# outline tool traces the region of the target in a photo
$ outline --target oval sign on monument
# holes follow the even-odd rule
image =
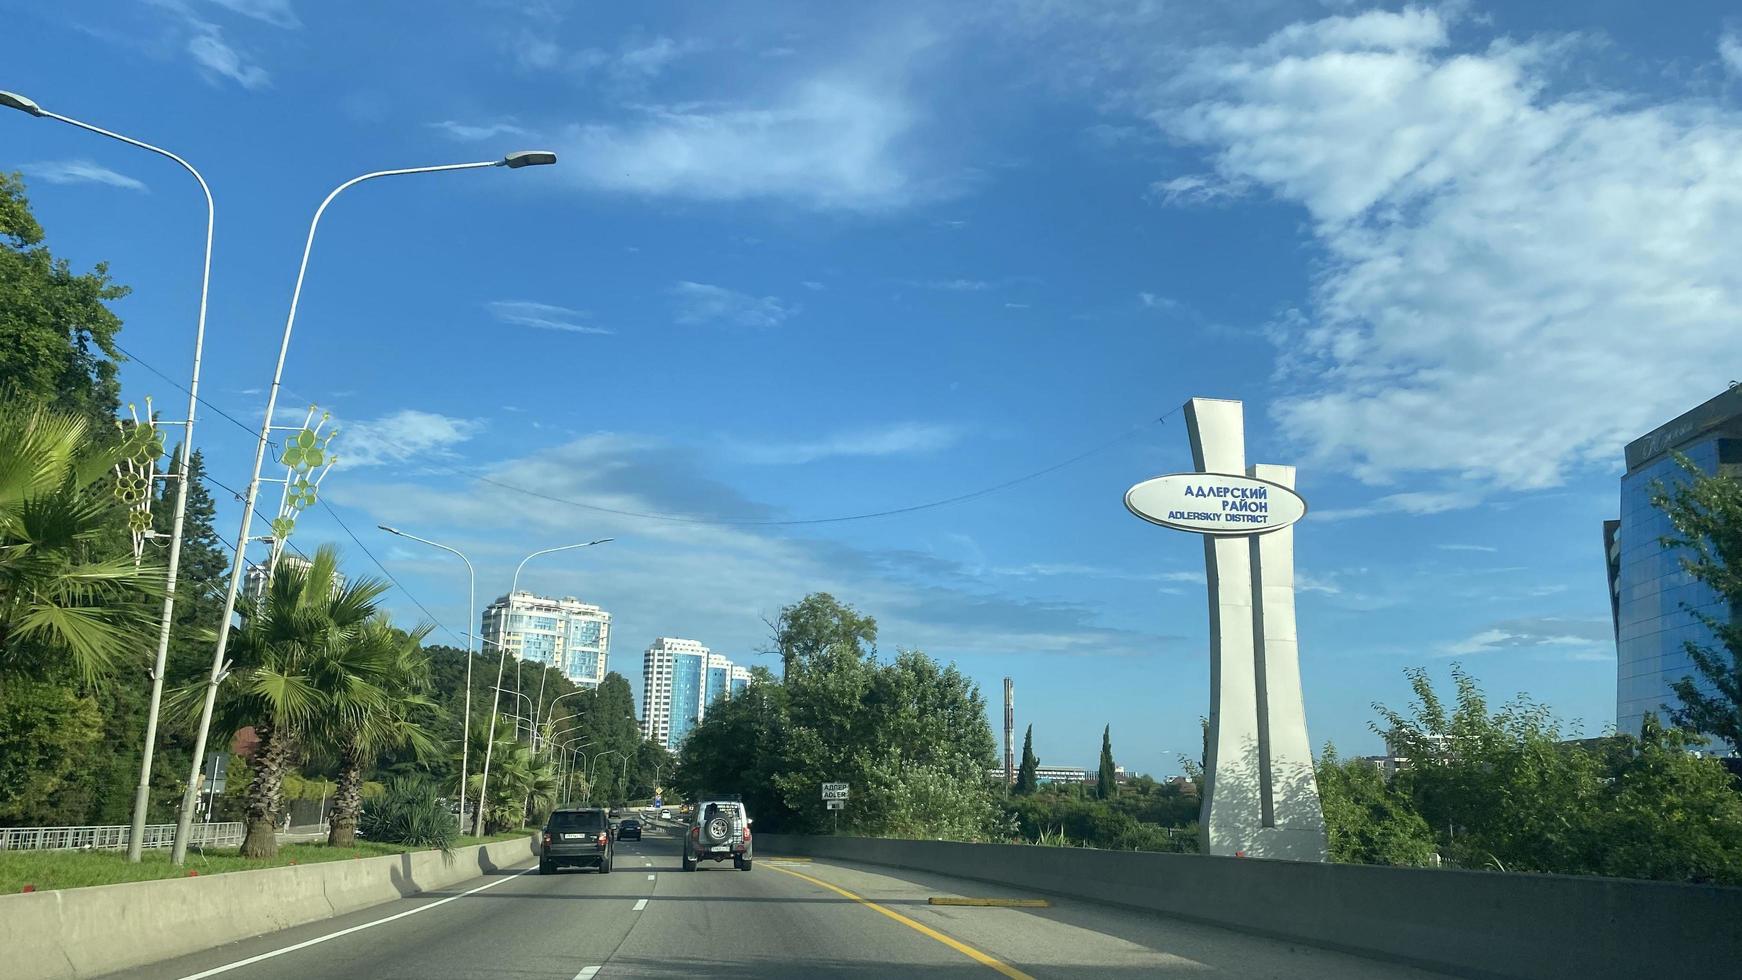
[[[1236,475],[1209,473],[1182,473],[1160,476],[1135,485],[1125,495],[1125,505],[1135,515],[1154,524],[1190,532],[1219,535],[1250,535],[1283,529],[1302,519],[1308,509],[1304,500],[1291,489],[1265,480]]]

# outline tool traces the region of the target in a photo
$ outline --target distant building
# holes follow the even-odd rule
[[[1626,471],[1620,482],[1620,518],[1603,525],[1617,657],[1616,731],[1637,736],[1648,711],[1667,721],[1665,706],[1678,703],[1671,684],[1690,675],[1705,690],[1711,687],[1695,671],[1684,644],[1718,645],[1711,633],[1697,618],[1696,612],[1725,619],[1735,615],[1712,589],[1693,580],[1679,565],[1681,554],[1662,546],[1659,539],[1675,533],[1667,518],[1651,504],[1654,485],[1673,485],[1688,478],[1674,457],[1681,453],[1706,473],[1742,476],[1742,388],[1732,388],[1625,446]]]
[[[1099,767],[1092,769],[1058,766],[1036,766],[1036,780],[1038,784],[1082,784],[1098,780]],[[986,769],[988,777],[1002,783],[1004,778],[1004,768],[1000,766]],[[1127,782],[1129,777],[1124,766],[1115,766],[1115,780],[1119,783]]]
[[[257,602],[265,595],[268,585],[268,565],[263,562],[247,566],[243,588],[243,593],[251,602]],[[306,573],[312,566],[312,560],[293,553],[282,553],[279,558],[277,567],[298,570]],[[335,593],[344,590],[346,580],[343,574],[335,571],[333,589]]]
[[[675,750],[683,740],[705,717],[709,705],[722,698],[736,697],[748,687],[750,672],[695,640],[661,637],[644,652],[644,700],[642,724],[644,737],[668,749]]]
[[[607,671],[612,616],[598,606],[585,603],[574,597],[552,598],[521,591],[497,599],[484,610],[481,633],[486,657],[503,648],[518,660],[554,666],[573,683],[585,687],[598,687]]]

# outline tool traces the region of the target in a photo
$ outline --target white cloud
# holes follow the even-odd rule
[[[943,280],[906,280],[907,284],[916,287],[941,291],[964,292],[974,292],[985,291],[993,288],[994,284],[988,281],[975,279],[961,278]]]
[[[1493,553],[1498,552],[1498,548],[1491,546],[1471,544],[1447,543],[1435,545],[1438,549],[1449,551],[1460,551]]]
[[[238,14],[264,22],[273,26],[288,29],[301,28],[301,23],[291,6],[289,0],[207,0],[209,2]]]
[[[22,163],[18,169],[27,176],[52,184],[96,183],[131,190],[143,191],[147,189],[144,183],[136,179],[84,159]]]
[[[1734,33],[1726,33],[1720,37],[1718,44],[1718,51],[1722,62],[1725,68],[1729,73],[1742,75],[1742,38],[1738,38]]]
[[[715,285],[680,280],[672,289],[677,301],[677,322],[688,324],[719,321],[747,327],[776,327],[794,313],[796,308],[790,308],[775,296],[757,297]]]
[[[1613,623],[1603,619],[1569,619],[1554,617],[1515,619],[1497,623],[1463,640],[1441,646],[1441,656],[1469,656],[1503,651],[1515,653],[1525,651],[1551,655],[1558,659],[1613,659],[1614,649]]]
[[[1409,471],[1450,472],[1474,487],[1536,488],[1558,484],[1579,466],[1614,466],[1624,442],[1722,388],[1731,374],[1714,352],[1733,347],[1742,280],[1742,115],[1700,98],[1643,101],[1600,91],[1569,90],[1555,70],[1570,44],[1498,41],[1472,53],[1447,49],[1445,16],[1433,10],[1411,9],[1294,25],[1254,48],[1203,52],[1160,91],[1154,119],[1171,137],[1204,146],[1221,180],[1246,180],[1305,210],[1324,258],[1308,308],[1276,328],[1289,395],[1275,402],[1276,421],[1316,464],[1348,467],[1361,479],[1383,483]]]
[[[511,122],[503,122],[479,124],[468,124],[453,120],[426,124],[455,140],[470,142],[479,141],[498,136],[528,136],[533,135],[526,129]]]
[[[583,322],[589,317],[588,313],[550,304],[518,300],[498,300],[487,303],[486,307],[497,320],[505,323],[536,328],[584,334],[609,335],[614,331]]]
[[[186,41],[185,50],[208,77],[215,75],[231,79],[246,89],[255,90],[268,86],[270,79],[265,69],[249,61],[224,39],[222,32],[216,25],[195,21],[196,28]]]
[[[760,464],[797,464],[838,457],[875,457],[929,453],[951,448],[961,441],[966,431],[958,426],[930,423],[908,422],[846,432],[811,441],[761,443],[732,443],[729,452],[738,461]]]
[[[1250,182],[1243,179],[1231,179],[1208,174],[1192,174],[1155,182],[1150,185],[1149,196],[1167,206],[1203,206],[1232,200],[1241,197],[1250,190]]]
[[[1180,304],[1177,300],[1150,292],[1145,291],[1137,293],[1139,300],[1143,307],[1150,309],[1159,309],[1170,310],[1178,308]]]
[[[1324,521],[1346,520],[1384,514],[1428,515],[1476,506],[1483,501],[1480,495],[1465,491],[1413,491],[1392,494],[1380,497],[1367,504],[1354,507],[1310,510],[1308,514],[1309,519]]]
[[[821,291],[826,288],[825,284],[817,281],[807,280],[801,282],[801,285],[810,290],[815,291]]]
[[[377,419],[343,423],[331,446],[341,465],[351,468],[406,462],[432,462],[454,457],[456,445],[469,439],[483,428],[482,421],[450,417],[412,409],[406,409]]]
[[[824,77],[804,82],[777,99],[761,106],[674,105],[645,107],[639,119],[572,126],[558,148],[566,151],[564,172],[593,188],[641,195],[709,200],[775,199],[822,209],[875,210],[902,206],[925,194],[923,184],[912,175],[902,146],[914,124],[914,113],[890,87],[862,79]]]
[[[810,591],[829,591],[876,617],[886,650],[898,645],[923,648],[945,657],[1007,655],[1013,648],[1049,655],[1143,656],[1172,650],[1178,638],[1102,626],[1098,606],[991,589],[958,563],[920,552],[869,549],[783,531],[637,520],[557,503],[553,498],[620,510],[742,519],[775,516],[766,508],[709,479],[700,456],[641,436],[602,433],[494,466],[490,478],[548,496],[530,496],[487,483],[393,479],[328,481],[334,503],[363,510],[370,519],[406,524],[463,549],[477,563],[480,581],[504,581],[527,550],[552,536],[616,536],[616,543],[586,552],[586,559],[527,568],[531,587],[582,596],[610,608],[619,636],[693,635],[719,650],[753,650],[765,645],[764,618]],[[421,596],[453,627],[463,628],[459,608],[443,607],[437,593],[426,589]],[[453,570],[436,553],[407,554],[447,581]]]

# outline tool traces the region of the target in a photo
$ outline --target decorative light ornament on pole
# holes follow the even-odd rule
[[[187,412],[184,420],[178,472],[165,478],[178,481],[166,561],[165,596],[159,621],[159,636],[151,674],[152,682],[140,768],[128,842],[128,861],[136,863],[141,860],[143,831],[149,802],[150,786],[162,692],[173,617],[187,499],[187,482],[197,407],[207,309],[216,207],[204,177],[187,161],[171,151],[44,109],[34,101],[17,93],[0,91],[0,107],[16,109],[35,117],[52,119],[168,158],[186,170],[199,184],[206,203],[206,229],[198,315],[194,340]]]
[[[1293,466],[1245,463],[1242,402],[1194,397],[1185,407],[1196,473],[1169,474],[1136,484],[1125,495],[1126,508],[1147,522],[1203,535],[1211,631],[1211,705],[1200,826],[1203,854],[1326,862],[1326,834],[1306,726],[1300,682],[1294,600],[1293,525],[1306,514],[1306,502],[1292,489],[1296,472]]]
[[[280,460],[286,467],[280,507],[276,516],[271,522],[272,539],[267,567],[269,580],[301,513],[316,503],[318,487],[338,459],[327,447],[339,432],[336,427],[322,433],[331,418],[330,412],[321,412],[318,422],[315,417],[319,409],[312,404],[302,425],[285,427],[293,432],[286,440]]]
[[[145,544],[151,537],[153,486],[157,478],[156,463],[163,453],[164,445],[153,415],[151,399],[146,397],[146,417],[141,421],[135,405],[129,403],[127,408],[132,420],[130,425],[117,419],[116,424],[122,433],[125,455],[114,464],[115,479],[114,496],[128,508],[128,527],[135,564],[142,560]]]
[[[179,818],[171,862],[180,866],[185,860],[200,772],[219,685],[226,670],[226,655],[236,600],[246,568],[246,550],[276,403],[315,236],[326,208],[344,191],[364,181],[385,177],[496,167],[513,169],[555,162],[555,155],[546,151],[521,151],[496,160],[376,171],[359,175],[337,186],[318,206],[312,218],[306,238],[257,441],[252,472],[242,503],[242,518],[219,625],[193,752],[193,763]]]

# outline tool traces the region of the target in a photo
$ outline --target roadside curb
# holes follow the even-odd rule
[[[6,949],[6,976],[12,980],[81,980],[156,962],[442,888],[494,871],[528,863],[536,858],[536,836],[457,848],[450,855],[429,851],[220,874],[0,895],[0,949]]]

